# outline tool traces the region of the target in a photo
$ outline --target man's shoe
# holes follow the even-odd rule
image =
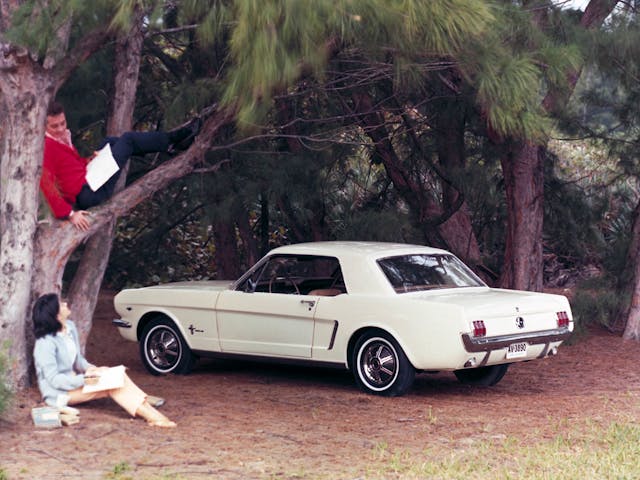
[[[183,127],[167,132],[169,137],[170,145],[168,149],[169,152],[179,151],[183,151],[189,148],[200,131],[202,127],[203,123],[202,119],[200,117],[196,117]]]
[[[146,398],[146,400],[151,406],[156,407],[160,407],[165,404],[165,398],[149,395]]]

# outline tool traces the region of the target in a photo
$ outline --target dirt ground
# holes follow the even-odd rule
[[[573,345],[562,347],[557,357],[513,366],[496,387],[484,388],[463,386],[450,374],[418,374],[414,388],[406,397],[382,398],[358,392],[349,372],[222,361],[202,361],[190,376],[153,377],[143,371],[136,344],[122,340],[110,323],[115,314],[111,305],[112,293],[102,293],[88,345],[88,358],[98,364],[127,364],[133,379],[149,393],[163,396],[168,400],[162,410],[179,424],[177,429],[165,430],[149,427],[139,419],[131,419],[107,398],[82,405],[80,424],[53,430],[36,430],[30,421],[30,410],[39,400],[35,388],[19,393],[7,415],[0,422],[0,478],[16,479],[89,478],[216,478],[235,479],[258,478],[377,478],[376,465],[387,460],[379,452],[401,452],[419,457],[428,449],[441,448],[445,451],[485,440],[516,436],[526,442],[555,436],[564,424],[583,421],[610,422],[618,420],[637,422],[640,418],[640,346],[599,330]]]

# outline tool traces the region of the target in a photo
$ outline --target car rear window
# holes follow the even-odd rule
[[[416,291],[447,288],[476,287],[485,285],[468,267],[453,255],[441,254],[414,254],[382,258],[376,261],[397,293],[404,293]]]

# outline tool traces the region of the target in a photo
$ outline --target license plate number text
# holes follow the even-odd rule
[[[524,342],[520,343],[516,343],[509,345],[507,350],[506,357],[508,359],[518,358],[525,357],[527,353],[527,348],[528,344]]]

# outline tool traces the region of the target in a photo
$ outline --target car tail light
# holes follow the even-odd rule
[[[477,321],[473,321],[473,336],[476,337],[482,337],[486,336],[486,327],[483,320],[475,320]]]
[[[562,311],[561,312],[557,312],[557,323],[558,327],[567,327],[569,324],[569,317],[567,313],[568,312]]]

